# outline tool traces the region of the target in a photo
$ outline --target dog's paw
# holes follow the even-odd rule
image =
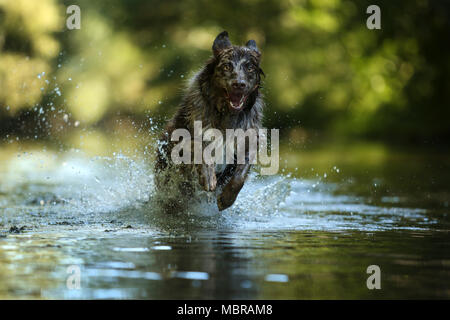
[[[225,200],[221,194],[217,199],[217,204],[219,211],[222,211],[228,208],[231,205],[226,204],[225,201]]]
[[[222,211],[232,206],[235,201],[237,197],[238,193],[234,192],[233,192],[231,188],[225,188],[222,193],[218,196],[217,201],[217,205],[219,210]]]
[[[219,211],[222,211],[226,209],[225,205],[224,205],[221,197],[219,196],[217,199],[217,204]]]
[[[214,166],[210,166],[204,165],[200,167],[199,174],[199,182],[202,187],[205,191],[213,191],[216,189],[217,185],[217,180]]]

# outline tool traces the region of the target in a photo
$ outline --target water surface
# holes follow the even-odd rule
[[[106,157],[96,157],[77,150],[59,152],[40,148],[5,145],[0,150],[0,298],[89,299],[127,298],[150,299],[248,299],[450,298],[450,289],[449,156],[441,153],[395,151],[374,145],[310,150],[288,147],[281,153],[286,164],[279,175],[264,178],[254,172],[232,208],[219,213],[213,201],[194,202],[187,214],[168,214],[161,211],[153,200],[154,192],[151,164],[143,157],[126,156],[119,153]],[[368,290],[366,268],[377,264],[381,269],[381,290]],[[80,289],[72,289],[67,284],[71,265],[80,269]]]

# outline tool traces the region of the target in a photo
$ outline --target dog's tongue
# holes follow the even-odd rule
[[[238,110],[242,108],[244,100],[244,94],[240,92],[232,92],[229,96],[229,98],[230,106],[234,109]]]

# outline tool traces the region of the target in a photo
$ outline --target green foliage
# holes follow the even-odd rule
[[[232,41],[241,44],[250,39],[255,39],[263,53],[262,67],[266,74],[264,93],[267,99],[266,125],[286,129],[299,127],[307,133],[316,130],[339,136],[379,137],[390,141],[394,139],[420,141],[431,139],[444,139],[450,136],[449,117],[449,82],[447,76],[450,72],[449,47],[449,2],[423,0],[377,1],[381,9],[382,30],[366,29],[366,9],[372,1],[324,0],[175,1],[171,0],[50,1],[0,0],[0,107],[11,115],[34,106],[49,100],[70,111],[73,117],[90,126],[120,110],[141,118],[147,113],[171,115],[180,99],[180,91],[186,80],[210,56],[213,38],[222,30],[229,31]],[[66,6],[78,3],[82,15],[81,30],[66,30],[64,23]],[[42,81],[56,77],[53,85],[44,86]],[[42,80],[36,77],[41,71],[47,74]],[[298,131],[292,129],[290,137],[295,138]],[[56,87],[61,89],[61,96],[54,94]]]
[[[41,101],[43,94],[37,77],[38,73],[48,74],[52,71],[51,61],[58,53],[60,46],[53,33],[58,30],[63,20],[58,13],[58,7],[55,0],[32,1],[22,0],[13,1],[0,0],[0,106],[13,114],[24,108],[30,108]]]

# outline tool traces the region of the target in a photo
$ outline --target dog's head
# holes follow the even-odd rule
[[[245,46],[233,46],[229,40],[227,31],[223,31],[216,38],[213,44],[212,49],[216,60],[213,78],[213,84],[218,90],[231,112],[238,113],[243,110],[250,96],[256,92],[260,86],[261,74],[264,75],[259,65],[261,54],[254,40],[249,40]]]

